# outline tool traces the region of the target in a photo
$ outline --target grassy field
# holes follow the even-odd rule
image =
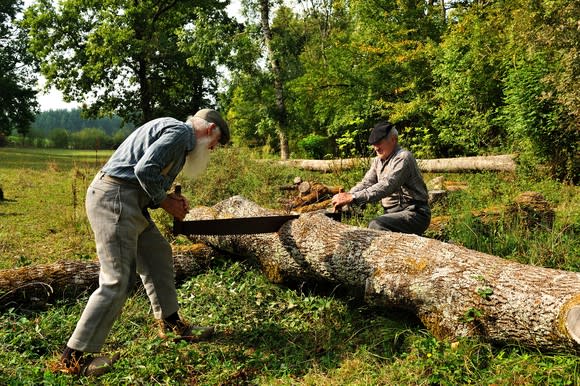
[[[498,347],[477,339],[463,339],[458,342],[438,341],[409,315],[376,309],[342,298],[325,296],[270,284],[251,262],[230,260],[225,258],[216,258],[209,270],[189,280],[178,289],[183,315],[194,323],[215,325],[219,334],[214,341],[194,345],[166,343],[157,338],[146,296],[140,291],[130,298],[107,343],[104,351],[122,353],[114,371],[98,379],[78,378],[50,373],[46,368],[60,353],[84,306],[88,293],[76,299],[64,299],[45,310],[12,309],[0,315],[0,384],[29,385],[101,384],[284,385],[580,385],[580,356],[559,353],[542,353],[532,349],[514,346]],[[446,175],[446,179],[465,182],[467,189],[452,194],[444,205],[435,205],[433,214],[452,216],[443,238],[467,247],[525,263],[580,272],[580,193],[578,187],[563,185],[548,179],[490,173]],[[5,200],[0,202],[0,270],[69,259],[95,259],[93,239],[84,212],[84,194],[91,179],[110,153],[0,148],[0,183]],[[277,208],[286,195],[278,186],[290,184],[295,176],[348,188],[362,176],[363,169],[342,173],[318,174],[253,162],[251,152],[226,148],[217,151],[206,177],[183,187],[193,205],[210,205],[236,194],[241,194],[265,207]],[[480,223],[471,212],[509,204],[518,193],[531,190],[539,192],[556,208],[556,220],[553,229],[530,229],[501,220],[492,226]],[[349,222],[362,226],[377,213],[378,207],[370,206]],[[170,218],[158,210],[153,212],[154,219],[170,239]],[[425,175],[428,181],[438,175]]]

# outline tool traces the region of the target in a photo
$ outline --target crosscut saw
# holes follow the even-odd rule
[[[297,219],[300,215],[296,214],[290,214],[288,215],[276,215],[270,216],[248,217],[218,219],[182,221],[174,219],[173,228],[173,234],[177,235],[181,234],[186,235],[236,235],[249,234],[272,233],[278,232],[282,225],[291,220]],[[325,215],[336,220],[340,220],[340,213],[333,213],[327,212]]]
[[[236,235],[249,234],[272,233],[277,232],[285,222],[296,219],[301,215],[295,214],[290,214],[286,215],[280,215],[264,216],[200,220],[181,221],[174,217],[173,226],[173,235]],[[325,212],[326,216],[338,221],[341,219],[341,212]],[[174,194],[181,195],[181,185],[175,185]]]

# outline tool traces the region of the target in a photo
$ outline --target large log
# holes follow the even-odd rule
[[[50,264],[38,265],[0,271],[0,310],[22,307],[27,309],[44,307],[49,303],[59,300],[76,298],[81,294],[93,291],[98,285],[99,265],[98,261],[60,261]],[[176,282],[180,283],[206,269],[215,250],[203,244],[195,244],[187,247],[174,247],[173,254],[176,278]],[[141,284],[136,280],[135,287]]]
[[[198,238],[210,245],[240,256],[255,257],[270,280],[277,283],[326,282],[352,289],[352,293],[361,293],[364,300],[376,305],[406,309],[414,312],[436,337],[453,339],[466,336],[478,336],[500,344],[514,343],[549,351],[580,351],[580,273],[530,266],[427,238],[411,235],[373,230],[351,226],[334,221],[321,214],[304,214],[297,219],[288,222],[275,234],[215,236],[203,236]],[[275,214],[237,195],[210,208],[196,208],[188,214],[188,219],[260,216]]]
[[[494,156],[484,156],[430,159],[417,159],[420,170],[425,173],[466,172],[487,171],[510,172],[515,172],[516,166],[513,155],[498,155]],[[282,165],[290,166],[304,170],[327,172],[346,170],[359,166],[368,167],[370,163],[370,159],[360,158],[347,158],[349,159],[326,160],[317,160],[297,159],[280,161],[276,161]]]

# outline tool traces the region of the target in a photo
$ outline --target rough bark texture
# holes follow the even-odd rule
[[[281,69],[272,43],[272,32],[270,26],[270,9],[271,7],[270,0],[259,0],[260,16],[263,40],[268,56],[270,67],[274,82],[274,86],[276,106],[276,118],[279,126],[277,131],[280,144],[280,152],[281,160],[287,160],[289,157],[289,148],[287,132],[288,132],[288,116],[284,94],[284,83],[282,77]]]
[[[95,261],[61,261],[51,264],[31,266],[0,271],[0,310],[22,307],[27,308],[35,308],[42,307],[56,300],[76,298],[82,293],[91,292],[98,287],[99,263]],[[214,251],[209,247],[202,244],[198,244],[183,248],[174,248],[174,259],[176,282],[179,283],[201,272],[206,269]],[[140,282],[136,281],[135,285],[138,286]]]
[[[362,294],[368,303],[406,309],[415,313],[435,336],[453,338],[464,336],[479,336],[495,343],[515,343],[544,350],[580,352],[580,273],[524,265],[455,245],[413,235],[385,232],[351,226],[334,221],[321,214],[306,214],[287,223],[275,234],[200,237],[205,243],[237,255],[255,257],[270,280],[277,283],[322,282],[335,283]],[[237,195],[211,208],[197,208],[188,215],[190,219],[259,216],[275,214]]]
[[[432,159],[417,159],[419,167],[422,172],[429,173],[458,172],[491,171],[510,172],[515,172],[516,168],[516,164],[512,155],[500,155],[496,156],[486,156]],[[343,170],[347,170],[360,165],[369,166],[369,160],[360,158],[353,158],[349,159],[329,160],[292,160],[278,161],[279,163],[305,170],[324,172],[329,172]]]

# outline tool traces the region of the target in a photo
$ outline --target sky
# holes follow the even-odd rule
[[[64,109],[74,109],[79,107],[79,103],[75,102],[71,103],[64,102],[62,94],[56,88],[52,88],[47,92],[39,91],[37,94],[37,99],[39,103],[41,111]],[[229,14],[239,16],[240,4],[240,0],[231,0],[228,9]],[[39,78],[38,90],[43,90],[45,81],[43,77]],[[25,6],[33,2],[29,0],[25,0]]]

